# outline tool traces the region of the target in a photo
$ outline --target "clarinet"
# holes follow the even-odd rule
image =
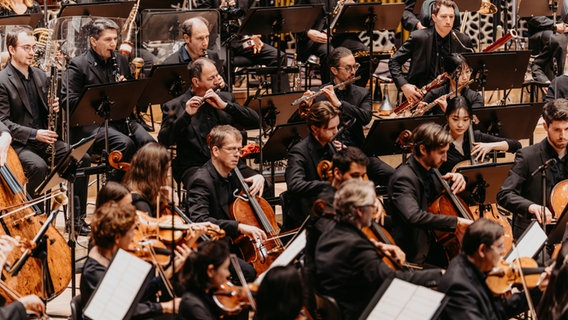
[[[117,58],[115,53],[113,50],[111,58],[113,64],[113,68],[112,72],[114,79],[115,83],[120,81],[120,70],[118,64]],[[133,134],[131,127],[131,121],[133,121],[128,116],[125,120],[126,127],[128,132],[128,136],[132,138]]]

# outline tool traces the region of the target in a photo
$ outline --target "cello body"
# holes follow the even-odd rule
[[[50,300],[65,290],[71,279],[71,252],[66,240],[54,226],[50,226],[44,236],[45,251],[47,255],[44,266],[40,258],[30,256],[18,274],[14,275],[5,269],[1,271],[7,285],[13,290],[23,295],[34,294],[46,300]],[[14,149],[10,147],[6,164],[0,171],[0,206],[2,215],[27,205],[27,195],[22,186],[26,179],[22,166]],[[32,240],[44,224],[46,219],[45,215],[39,217],[31,206],[7,216],[0,218],[0,235],[18,236],[22,239]],[[22,251],[17,249],[12,251],[7,260],[7,265],[12,266],[22,255]],[[0,289],[2,295],[10,301],[10,296]],[[46,277],[43,281],[42,271],[45,272]]]

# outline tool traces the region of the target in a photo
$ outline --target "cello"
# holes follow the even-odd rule
[[[53,225],[49,224],[44,236],[36,244],[47,253],[44,259],[37,258],[33,255],[24,261],[20,260],[24,253],[14,250],[7,259],[7,266],[2,272],[3,280],[9,288],[23,295],[34,294],[46,300],[50,300],[64,291],[71,280],[71,252],[66,240]],[[9,148],[6,164],[0,168],[0,201],[2,209],[0,216],[0,233],[23,239],[34,239],[46,222],[45,217],[38,216],[39,212],[29,205],[29,197],[22,185],[27,180],[15,149]],[[10,294],[0,289],[2,296],[6,297],[8,301],[12,301]],[[16,264],[22,264],[20,268],[12,268]]]
[[[274,212],[267,201],[259,196],[255,197],[251,196],[248,186],[237,166],[234,171],[243,189],[246,199],[241,196],[236,198],[231,207],[231,212],[232,218],[242,223],[258,227],[267,234],[268,240],[262,241],[259,239],[252,240],[247,237],[240,235],[234,242],[239,248],[243,257],[247,262],[252,263],[255,269],[259,274],[267,270],[270,265],[284,249],[284,246],[278,235],[279,231]]]

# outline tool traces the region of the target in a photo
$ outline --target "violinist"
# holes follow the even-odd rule
[[[133,206],[120,206],[116,203],[112,201],[96,209],[93,217],[92,226],[92,238],[95,244],[89,253],[84,266],[80,282],[81,302],[83,306],[88,302],[95,289],[103,278],[105,273],[109,266],[114,255],[118,249],[122,249],[127,250],[133,239],[136,219],[136,212]],[[161,292],[166,292],[160,278],[152,279],[147,291],[144,296],[147,300],[140,301],[135,308],[133,319],[138,319],[159,316],[163,314],[171,314],[175,312],[171,302],[155,302],[149,301],[150,297],[155,296],[162,287]],[[179,305],[180,298],[173,298],[177,309]],[[162,297],[162,301],[167,300]],[[177,264],[181,267],[181,263]]]
[[[241,190],[241,185],[233,171],[239,162],[242,145],[242,135],[237,129],[228,125],[213,127],[207,138],[208,145],[211,152],[211,159],[195,172],[189,184],[187,196],[188,213],[194,222],[210,222],[217,225],[226,232],[226,234],[235,240],[239,235],[243,235],[255,241],[262,241],[267,239],[266,233],[258,227],[244,224],[232,219],[230,215],[230,206],[235,199],[235,190]],[[247,281],[253,281],[257,274],[250,264],[240,260],[241,268]],[[244,181],[251,184],[254,181],[250,178]],[[251,190],[252,195],[258,195],[258,189],[255,193]]]
[[[557,99],[544,104],[542,116],[544,120],[543,126],[548,136],[539,143],[524,148],[516,153],[515,162],[497,195],[498,204],[505,208],[513,213],[513,221],[512,225],[514,238],[518,239],[534,217],[541,223],[544,218],[546,223],[550,223],[552,219],[552,212],[547,208],[542,206],[543,193],[541,179],[541,174],[531,175],[535,170],[551,159],[556,159],[556,164],[546,168],[547,186],[546,194],[548,198],[552,189],[559,182],[568,178],[568,159],[566,155],[568,140],[568,99]]]
[[[180,320],[205,320],[220,319],[223,315],[222,311],[217,306],[213,299],[213,295],[221,285],[227,282],[230,276],[229,266],[230,262],[229,256],[230,254],[229,247],[226,241],[222,240],[201,242],[196,250],[189,255],[184,264],[180,274],[180,282],[184,285],[185,289],[182,298],[178,315]]]
[[[12,141],[12,137],[11,137],[9,129],[4,123],[0,121],[0,166],[3,166],[6,161],[9,148]]]
[[[460,88],[459,94],[463,97],[471,108],[479,108],[484,106],[483,98],[480,93],[468,87],[467,84],[469,82],[472,71],[465,58],[461,55],[456,53],[457,54],[450,54],[444,61],[444,68],[449,80],[445,84],[426,93],[418,108],[422,108],[428,104],[435,102],[438,104],[430,110],[424,113],[425,115],[434,114],[445,114],[448,103],[447,94],[454,93]]]
[[[538,319],[545,320],[564,320],[568,319],[568,243],[564,242],[563,246],[553,265],[552,271],[546,289],[538,307],[537,310]]]
[[[97,196],[95,206],[95,208],[99,208],[106,203],[112,201],[116,202],[119,206],[124,206],[132,204],[132,198],[130,190],[125,186],[117,182],[109,181],[97,192]]]
[[[292,265],[286,266],[276,266],[267,271],[258,289],[256,296],[256,310],[253,320],[297,320],[302,319],[300,313],[303,306],[303,289],[302,276],[296,266]]]
[[[454,231],[461,235],[472,221],[459,217],[442,215],[437,215],[427,211],[428,206],[439,194],[442,188],[432,169],[438,169],[446,160],[450,144],[453,140],[450,134],[442,126],[430,122],[421,125],[412,132],[413,148],[413,153],[407,162],[398,167],[390,181],[389,192],[392,206],[393,236],[396,242],[405,252],[410,262],[421,264],[426,263],[437,266],[444,266],[448,263],[440,245],[434,241],[431,230]],[[456,194],[464,190],[466,184],[463,176],[458,173],[447,173],[441,178],[453,182],[451,190]]]
[[[448,102],[446,112],[447,128],[453,140],[447,154],[447,159],[439,168],[442,174],[449,172],[460,162],[470,160],[472,156],[479,162],[484,162],[487,154],[494,150],[501,151],[505,151],[513,153],[520,149],[521,145],[517,140],[498,137],[480,132],[476,130],[473,135],[475,142],[470,142],[470,137],[468,131],[472,125],[473,115],[472,109],[464,96],[458,96]]]
[[[481,217],[468,227],[463,237],[462,244],[462,252],[452,260],[439,285],[438,290],[445,293],[450,299],[444,310],[444,319],[508,319],[528,309],[526,296],[521,293],[516,293],[507,298],[494,297],[486,284],[486,276],[498,263],[505,253],[503,228],[495,222]],[[533,294],[538,295],[537,289],[533,289]]]
[[[38,297],[34,295],[29,295],[21,298],[16,301],[4,306],[0,307],[0,320],[28,320],[27,310],[32,313],[41,315],[45,313],[46,308],[44,302]],[[0,270],[3,270],[7,259],[10,254],[18,245],[18,241],[10,236],[2,235],[0,238]]]
[[[10,60],[6,68],[0,72],[0,120],[8,127],[13,138],[13,146],[21,162],[28,181],[26,188],[28,193],[36,197],[35,190],[49,174],[50,159],[55,151],[55,164],[63,158],[70,147],[61,140],[57,132],[50,129],[47,122],[49,110],[55,113],[59,113],[59,103],[57,98],[53,99],[53,104],[49,107],[48,94],[49,82],[43,70],[33,67],[34,55],[38,46],[30,28],[26,26],[18,26],[9,30],[6,36],[6,43],[10,56]],[[84,219],[86,214],[87,182],[86,178],[80,178],[75,181],[74,188],[74,193],[80,200],[75,199],[75,206],[79,208],[75,213],[75,224],[76,232],[83,236],[87,235],[90,230]],[[81,160],[81,166],[90,166],[89,156],[85,155]]]
[[[378,209],[377,200],[373,184],[367,181],[349,180],[342,184],[335,196],[334,205],[338,221],[334,227],[324,232],[318,240],[315,253],[316,279],[318,293],[332,297],[337,301],[342,314],[342,318],[348,320],[358,318],[382,283],[389,278],[395,277],[421,285],[436,285],[441,277],[441,270],[436,268],[411,272],[405,271],[394,271],[382,261],[383,255],[388,255],[397,262],[404,263],[405,255],[398,247],[377,242],[372,242],[362,233],[361,228],[370,226],[373,217]]]

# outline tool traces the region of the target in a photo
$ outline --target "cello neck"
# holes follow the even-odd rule
[[[456,209],[460,216],[460,217],[471,220],[475,220],[474,219],[463,205],[463,204],[458,198],[452,191],[450,186],[447,181],[443,179],[441,174],[437,168],[432,168],[433,171],[438,179],[439,180],[453,205]]]
[[[472,165],[477,165],[478,163],[475,156],[471,153],[472,148],[473,150],[473,145],[475,142],[474,134],[473,129],[473,123],[470,123],[470,125],[468,129],[469,144],[470,156],[470,160]]]
[[[233,169],[242,187],[244,192],[247,197],[249,204],[255,215],[265,231],[271,234],[275,233],[275,231],[255,197],[251,196],[251,194],[248,185],[244,180],[244,178],[238,167],[236,167]]]

